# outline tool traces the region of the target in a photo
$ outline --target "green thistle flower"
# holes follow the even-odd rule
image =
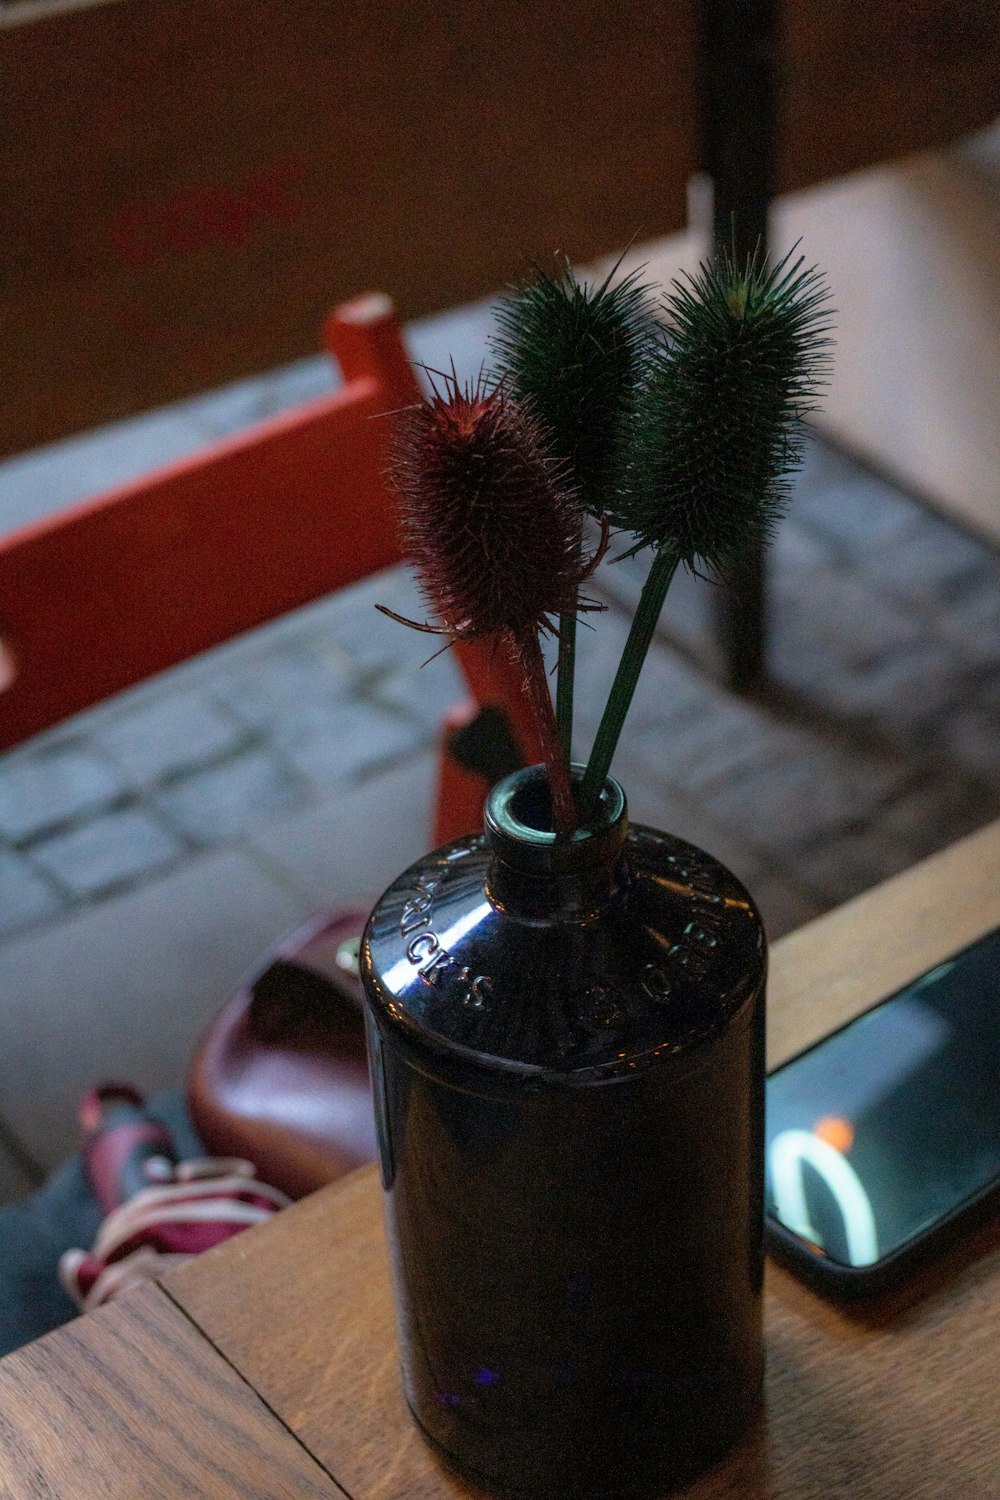
[[[638,537],[632,552],[651,546],[654,555],[585,773],[579,798],[582,817],[589,816],[608,771],[670,583],[678,565],[726,571],[752,541],[770,536],[781,514],[788,492],[787,477],[801,462],[803,425],[830,370],[826,289],[820,273],[787,256],[772,270],[755,254],[742,269],[726,254],[674,288],[665,301],[672,320],[667,335],[654,352],[634,420],[628,478],[611,521]]]
[[[635,273],[612,285],[618,263],[598,287],[578,282],[568,264],[556,278],[535,266],[535,279],[502,301],[496,316],[497,330],[490,342],[511,391],[530,406],[550,438],[554,454],[562,461],[587,510],[599,518],[610,508],[616,492],[623,424],[633,411],[655,325],[648,308],[647,290]]]
[[[648,310],[647,293],[636,272],[612,286],[620,261],[598,287],[578,282],[568,264],[555,278],[535,265],[535,279],[501,302],[496,319],[498,331],[491,340],[505,383],[535,416],[587,511],[601,520],[613,506],[624,466],[623,440],[632,416],[655,326]],[[560,615],[557,702],[558,731],[567,755],[571,759],[577,611],[572,605]]]
[[[788,499],[788,477],[801,463],[803,426],[829,373],[828,292],[820,273],[787,256],[772,269],[756,254],[741,268],[725,253],[717,263],[674,285],[665,300],[670,330],[654,350],[634,421],[629,472],[623,493],[611,516],[615,525],[636,535],[635,551],[648,545],[689,566],[723,572],[753,540],[770,537]]]

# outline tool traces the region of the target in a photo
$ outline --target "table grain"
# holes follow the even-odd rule
[[[81,1318],[0,1361],[0,1497],[4,1500],[235,1500],[347,1500],[342,1491],[244,1380],[192,1325],[189,1319],[160,1288],[150,1283],[101,1310]]]

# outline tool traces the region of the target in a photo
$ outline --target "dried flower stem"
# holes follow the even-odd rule
[[[568,760],[560,738],[548,684],[544,660],[536,632],[527,632],[515,639],[516,650],[524,667],[527,690],[538,728],[549,779],[552,804],[553,827],[557,836],[568,837],[574,830],[578,821],[570,778]]]

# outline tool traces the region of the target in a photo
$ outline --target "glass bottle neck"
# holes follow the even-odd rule
[[[488,796],[485,812],[485,825],[492,856],[487,891],[494,904],[526,920],[578,920],[613,900],[624,879],[623,855],[628,829],[626,798],[619,784],[608,777],[593,817],[569,837],[557,837],[551,830],[549,791],[544,767],[532,766],[503,779]],[[574,782],[582,779],[582,767],[573,767]]]

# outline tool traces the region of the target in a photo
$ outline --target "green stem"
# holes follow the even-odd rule
[[[572,743],[574,683],[577,619],[576,612],[561,615],[559,623],[556,704],[556,715],[559,734],[568,762],[572,763]]]
[[[662,547],[656,554],[645,583],[579,792],[580,815],[584,823],[592,816],[609,770],[634,693],[646,654],[650,645],[670,583],[676,570],[678,559],[669,551]]]
[[[572,764],[572,751],[574,688],[578,601],[574,599],[574,608],[572,612],[560,614],[559,622],[556,702],[556,717],[559,734],[568,764]],[[578,562],[582,554],[583,540],[582,531],[576,542],[576,554]]]

